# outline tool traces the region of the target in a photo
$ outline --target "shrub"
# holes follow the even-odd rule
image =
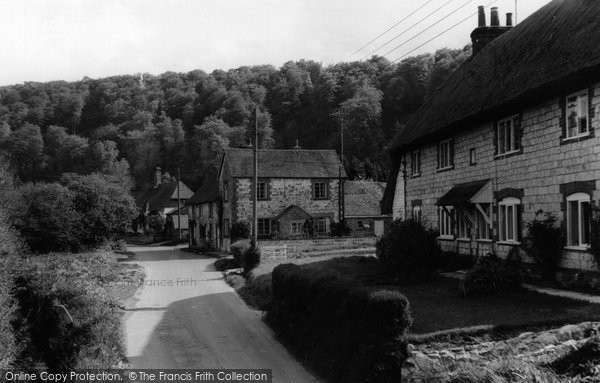
[[[248,249],[243,253],[242,264],[243,262],[243,271],[244,275],[248,275],[248,273],[252,270],[259,264],[261,259],[261,253],[260,249],[253,242]]]
[[[230,247],[230,251],[232,254],[234,258],[238,263],[238,265],[242,266],[242,257],[245,252],[250,248],[250,241],[246,240],[241,240],[234,242]]]
[[[125,360],[125,352],[121,334],[120,312],[116,303],[107,294],[100,284],[112,281],[114,271],[111,267],[112,262],[107,254],[92,253],[94,254],[51,254],[30,259],[29,266],[17,280],[17,297],[24,325],[28,328],[31,341],[29,351],[35,359],[43,361],[49,369],[59,372],[64,372],[77,368],[109,368],[117,366]]]
[[[150,232],[152,233],[159,234],[163,232],[165,228],[165,224],[166,224],[165,218],[157,214],[152,214],[147,217],[148,227]]]
[[[348,225],[346,220],[345,219],[340,222],[332,222],[330,225],[330,236],[337,237],[347,236],[351,234],[351,230]]]
[[[272,299],[267,319],[280,335],[289,342],[296,351],[327,378],[336,381],[359,382],[376,382],[399,381],[400,367],[406,356],[404,336],[412,321],[408,300],[396,290],[374,286],[366,287],[330,271],[308,269],[297,265],[285,264],[276,267],[272,274]]]
[[[231,227],[230,234],[232,243],[237,241],[241,239],[248,239],[250,236],[251,230],[249,222],[245,221],[238,221],[233,223]]]
[[[557,220],[555,215],[551,213],[544,213],[543,210],[538,210],[533,221],[527,224],[527,235],[524,242],[523,248],[531,255],[541,268],[544,279],[549,280],[554,280],[557,272],[562,255],[563,242],[562,231],[555,225]]]
[[[493,254],[479,259],[473,269],[466,273],[464,280],[461,281],[460,286],[461,293],[465,296],[485,295],[508,291],[516,291],[521,288],[522,280],[520,261],[517,256],[512,254],[504,261]]]
[[[473,268],[476,262],[476,258],[470,255],[461,254],[453,252],[442,252],[440,256],[437,268],[446,271],[468,270]]]
[[[214,264],[216,270],[221,271],[225,271],[227,270],[239,268],[239,264],[235,259],[229,258],[221,258],[217,260],[216,260]]]
[[[589,252],[594,256],[597,266],[600,270],[600,206],[592,206],[592,214],[590,222],[590,231],[591,229],[590,238],[590,245]]]
[[[377,257],[382,261],[388,263],[401,275],[401,279],[407,283],[425,281],[434,273],[440,254],[440,250],[437,240],[437,233],[431,230],[426,229],[422,224],[413,220],[397,220],[392,223],[390,227],[383,237],[377,242],[376,249]]]

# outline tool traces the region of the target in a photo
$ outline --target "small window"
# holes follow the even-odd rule
[[[481,211],[477,208],[477,238],[483,240],[491,240],[491,233],[490,226],[483,215]],[[491,217],[491,204],[480,204],[480,206],[483,211],[488,216],[486,217]]]
[[[316,233],[322,233],[320,234],[328,233],[329,231],[329,219],[327,218],[317,218],[314,220],[315,224],[315,229]]]
[[[566,101],[566,138],[572,138],[589,134],[588,117],[588,97],[587,90],[567,96]]]
[[[476,156],[476,150],[475,148],[471,148],[469,152],[469,164],[472,165],[476,165],[477,161]]]
[[[419,224],[422,220],[422,210],[421,206],[417,205],[416,205],[412,207],[412,218],[415,222],[419,222]]]
[[[590,196],[585,193],[576,193],[567,197],[567,242],[569,246],[580,247],[587,247],[590,242],[590,227],[591,213]]]
[[[446,207],[439,207],[439,227],[440,237],[447,237],[445,238],[453,237],[453,219],[452,215],[453,213],[453,209],[450,205]]]
[[[420,150],[416,150],[411,153],[411,175],[413,176],[417,176],[421,174],[421,152]]]
[[[291,221],[290,224],[290,235],[294,235],[294,236],[303,234],[303,229],[304,221]]]
[[[453,155],[453,143],[451,139],[440,142],[438,145],[438,170],[447,169],[452,167],[454,162]]]
[[[266,181],[258,181],[257,184],[257,200],[268,200],[269,198],[268,191],[269,193],[268,186],[268,182]]]
[[[520,148],[519,140],[518,140],[515,121],[516,121],[516,116],[515,116],[499,121],[497,127],[497,151],[498,155],[501,155],[515,152],[519,150]]]
[[[499,216],[499,235],[500,241],[511,242],[518,242],[520,238],[518,216],[519,218],[520,199],[509,197],[499,201],[499,208],[498,212]]]
[[[258,218],[257,221],[257,236],[266,237],[264,236],[269,236],[271,233],[271,219],[267,218]]]
[[[361,220],[357,221],[357,227],[360,229],[364,229],[363,221],[359,221]]]
[[[225,202],[229,201],[229,187],[228,183],[224,183],[223,186],[223,199]]]
[[[320,181],[314,181],[313,184],[313,199],[317,200],[322,199],[327,199],[327,186],[326,182]]]
[[[224,219],[223,222],[223,235],[225,236],[229,236],[230,234],[230,220],[228,219]]]

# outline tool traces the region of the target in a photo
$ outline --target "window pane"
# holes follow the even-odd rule
[[[591,206],[589,202],[581,202],[581,206],[582,216],[583,221],[581,226],[582,228],[582,236],[583,244],[590,244],[590,230],[591,210]]]
[[[579,95],[578,101],[579,133],[580,134],[586,133],[588,129],[587,126],[587,119],[588,109],[587,111],[588,101],[587,94]]]
[[[506,123],[505,134],[506,132],[506,139],[505,146],[506,152],[513,150],[513,132],[511,120],[507,120]]]
[[[507,229],[507,239],[510,240],[515,240],[514,231],[514,213],[515,207],[512,205],[506,206],[506,208],[507,213],[506,215]]]
[[[578,201],[569,201],[568,204],[568,215],[569,237],[569,245],[575,246],[579,245],[579,220]]]
[[[577,133],[577,128],[578,118],[577,114],[578,110],[577,97],[578,96],[568,97],[567,102],[566,114],[567,118],[567,137],[575,136]]]
[[[498,126],[498,130],[497,134],[498,140],[498,153],[501,154],[505,153],[505,124],[504,122],[500,122]]]

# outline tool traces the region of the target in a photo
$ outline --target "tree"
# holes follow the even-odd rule
[[[39,170],[44,166],[44,157],[43,153],[44,143],[41,132],[40,127],[32,124],[26,124],[11,133],[9,140],[8,147],[12,162],[16,167],[18,176],[23,180],[28,180],[35,179]]]

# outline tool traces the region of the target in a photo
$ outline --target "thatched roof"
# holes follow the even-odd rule
[[[334,150],[303,150],[289,149],[285,150],[261,149],[258,152],[258,177],[273,178],[338,178],[342,164]],[[222,172],[226,169],[231,177],[237,177],[244,178],[253,176],[253,151],[249,149],[225,149],[221,162]],[[346,177],[345,171],[342,167],[341,172],[342,179]]]
[[[553,0],[507,32],[490,43],[479,53],[460,66],[416,113],[394,145],[395,150],[405,149],[443,135],[450,135],[460,129],[468,129],[479,123],[495,118],[511,109],[518,111],[543,99],[548,99],[585,84],[593,75],[600,79],[600,0]]]
[[[350,181],[346,181],[344,184],[344,202],[345,214],[347,218],[358,217],[372,217],[381,215],[381,202],[386,184],[382,182]]]
[[[210,177],[206,179],[202,185],[194,195],[187,201],[186,205],[193,205],[202,203],[213,202],[218,199],[219,187],[216,177]]]
[[[144,185],[142,189],[135,194],[136,203],[139,209],[143,209],[146,202],[149,202],[151,210],[159,211],[167,207],[172,207],[174,200],[176,205],[178,181],[173,182],[164,182],[155,187],[151,184]],[[180,188],[180,198],[184,201],[191,197],[193,193],[183,182],[179,182]]]

